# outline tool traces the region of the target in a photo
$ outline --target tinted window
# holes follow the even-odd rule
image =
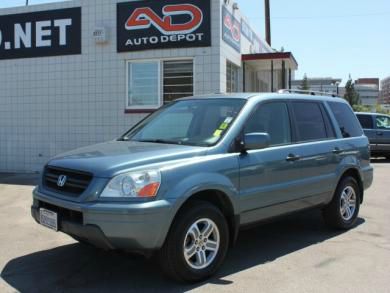
[[[295,119],[296,128],[297,128],[298,141],[309,141],[327,139],[327,135],[326,128],[321,109],[319,103],[301,102],[294,102],[292,105],[294,113]]]
[[[362,127],[362,128],[367,129],[373,129],[373,123],[372,116],[368,115],[357,115],[357,117]]]
[[[390,130],[390,118],[386,116],[380,116],[376,117],[376,127],[379,129],[386,129]]]
[[[355,115],[349,105],[343,103],[337,102],[329,102],[329,105],[338,123],[341,132],[344,138],[361,136],[363,134],[362,129]]]
[[[269,103],[261,105],[250,118],[245,128],[245,133],[254,133],[258,132],[263,133],[269,133],[271,140],[271,145],[280,145],[287,144],[291,142],[291,134],[290,123],[287,105],[285,103],[281,103]]]

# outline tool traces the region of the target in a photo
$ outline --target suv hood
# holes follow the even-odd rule
[[[54,157],[48,164],[51,166],[93,173],[97,177],[109,178],[127,170],[145,165],[180,159],[191,158],[197,156],[204,155],[207,149],[203,147],[198,147],[179,145],[152,143],[148,143],[129,141],[111,141],[77,149]]]

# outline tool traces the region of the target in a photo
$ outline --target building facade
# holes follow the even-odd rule
[[[333,78],[329,77],[324,77],[326,78],[308,78],[307,81],[309,86],[309,90],[312,91],[323,92],[336,95],[340,95],[340,88],[339,86],[342,80],[342,79]],[[296,80],[292,81],[292,89],[298,90],[302,87],[303,80]]]
[[[12,172],[29,171],[39,171],[50,157],[71,149],[116,138],[147,115],[166,103],[181,97],[219,92],[250,91],[271,91],[290,86],[297,64],[291,53],[275,53],[258,35],[237,6],[224,0],[174,0],[160,1],[77,0],[49,4],[0,10],[0,171]]]
[[[390,77],[384,78],[386,79],[381,80],[381,86],[380,99],[380,103],[386,105],[390,105]]]
[[[374,111],[378,103],[379,97],[379,79],[377,78],[360,78],[355,81],[355,89],[358,94],[359,94],[361,103],[363,105],[369,107]]]

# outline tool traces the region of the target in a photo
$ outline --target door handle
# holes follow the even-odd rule
[[[287,161],[292,162],[300,160],[301,158],[300,156],[293,154],[289,154],[286,159]]]
[[[344,150],[337,147],[332,151],[334,154],[339,154],[343,153]]]
[[[383,136],[383,132],[377,132],[376,134],[379,136]]]

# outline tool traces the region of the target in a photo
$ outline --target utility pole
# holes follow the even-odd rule
[[[29,0],[26,0],[26,6],[30,5],[29,4]]]
[[[265,23],[266,37],[266,41],[271,48],[271,29],[270,10],[270,2],[269,0],[265,0]],[[271,83],[271,92],[274,92],[274,61],[272,60],[270,61],[271,69],[271,77],[270,75]]]
[[[269,0],[265,0],[265,19],[266,37],[266,42],[267,42],[270,47],[271,45],[271,27],[270,10],[270,2]]]

